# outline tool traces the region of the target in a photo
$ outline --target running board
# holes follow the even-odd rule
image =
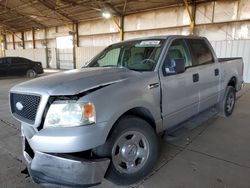
[[[169,141],[171,141],[170,142],[179,138],[201,125],[205,122],[214,117],[218,115],[218,112],[216,108],[214,107],[212,108],[211,108],[202,112],[195,116],[182,123],[181,123],[174,127],[166,131],[164,135],[164,140]]]

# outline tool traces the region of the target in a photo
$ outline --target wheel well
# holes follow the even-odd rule
[[[156,132],[157,132],[156,125],[155,121],[150,111],[147,109],[143,107],[136,107],[134,108],[133,108],[129,110],[124,113],[117,119],[113,125],[113,126],[109,132],[108,137],[107,135],[106,141],[110,136],[110,135],[116,124],[120,119],[127,115],[132,115],[143,119],[148,122],[155,131]]]
[[[236,77],[232,77],[229,82],[228,85],[228,86],[232,86],[232,87],[236,88],[236,84],[237,82]]]
[[[113,126],[111,130],[112,130],[117,122],[122,118],[127,115],[132,115],[143,119],[149,123],[156,132],[156,126],[155,121],[150,111],[147,109],[143,107],[136,107],[134,108],[133,108],[127,111],[120,116],[116,121]]]
[[[149,123],[152,127],[155,131],[156,130],[156,126],[155,121],[150,111],[147,109],[143,107],[136,107],[132,109],[131,109],[124,113],[121,117],[125,115],[131,115],[139,117],[143,119]]]

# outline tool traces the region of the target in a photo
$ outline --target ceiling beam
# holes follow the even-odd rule
[[[23,4],[22,4],[18,6],[11,8],[7,9],[9,10],[5,9],[5,4],[4,7],[5,10],[1,11],[0,14],[1,15],[8,13],[11,11],[15,11],[22,8],[22,9],[34,4],[38,2],[38,0],[33,0],[27,3]]]
[[[34,19],[33,18],[26,15],[17,11],[18,10],[11,10],[11,8],[7,7],[3,6],[5,5],[0,4],[0,7],[6,9],[8,11],[15,11],[13,12],[19,15],[24,19],[28,19],[35,23],[36,27],[43,28],[46,26],[38,22]]]
[[[14,32],[18,31],[16,29],[9,26],[10,25],[2,24],[0,21],[0,31],[8,32],[12,32],[10,33]]]
[[[118,16],[122,16],[122,13],[115,7],[110,3],[107,2],[103,2],[104,7],[107,7],[108,8]]]
[[[50,4],[46,1],[42,0],[38,0],[39,2],[47,8],[54,12],[61,17],[65,19],[65,20],[62,21],[67,21],[75,23],[77,21],[75,20],[70,17],[63,11],[59,9],[57,9]]]

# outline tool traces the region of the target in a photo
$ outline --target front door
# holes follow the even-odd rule
[[[196,75],[199,75],[199,67],[192,67],[192,59],[188,48],[185,41],[181,39],[175,39],[172,43],[167,53],[163,66],[163,70],[170,71],[166,74],[161,76],[162,94],[162,109],[163,123],[164,129],[168,129],[178,124],[194,115],[198,113],[199,97],[199,77]],[[175,64],[177,62],[176,59],[183,59],[185,62],[186,71],[179,74],[171,73],[171,69]]]

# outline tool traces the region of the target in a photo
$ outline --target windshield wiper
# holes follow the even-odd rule
[[[117,67],[117,65],[106,65],[104,66],[100,66],[103,67]]]
[[[120,68],[124,68],[128,70],[139,72],[141,72],[141,71],[137,69],[129,68],[125,66],[119,65],[121,66],[117,66]]]

